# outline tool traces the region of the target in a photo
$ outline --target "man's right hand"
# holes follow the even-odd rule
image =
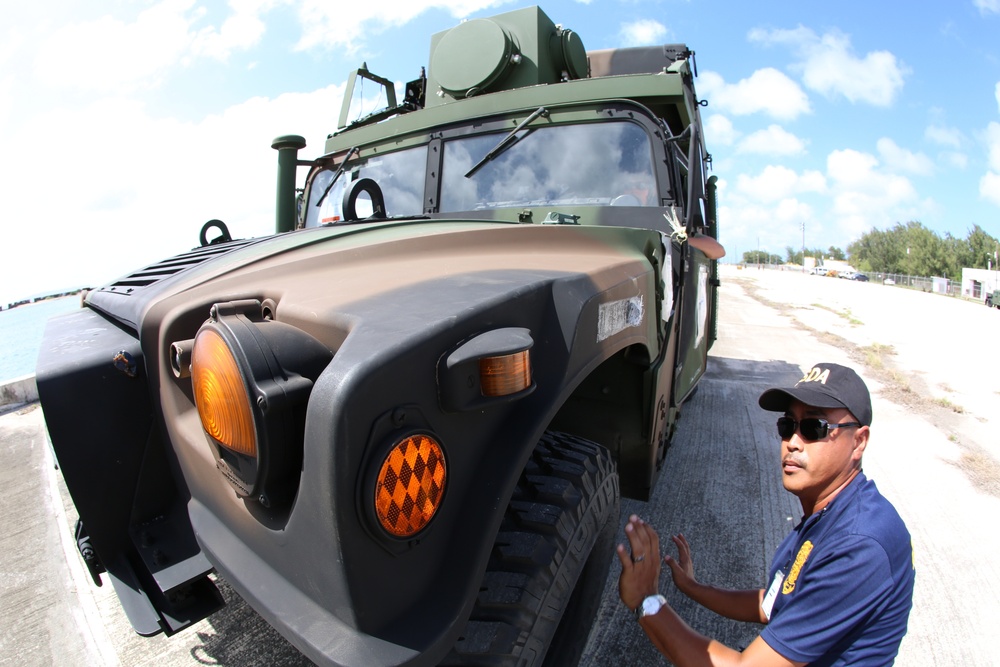
[[[697,603],[725,617],[746,622],[767,623],[760,605],[764,594],[764,590],[730,590],[699,583],[696,578],[689,544],[683,534],[678,534],[671,537],[678,551],[678,557],[664,556],[664,562],[669,566],[674,584],[683,593]]]
[[[690,596],[692,590],[697,583],[689,544],[683,534],[678,534],[671,537],[678,550],[678,558],[676,559],[668,555],[663,559],[670,568],[675,586],[686,595]]]

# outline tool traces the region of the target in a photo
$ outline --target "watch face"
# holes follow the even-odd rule
[[[656,614],[662,606],[664,599],[662,596],[657,595],[655,596],[650,596],[643,600],[642,607],[642,616]]]

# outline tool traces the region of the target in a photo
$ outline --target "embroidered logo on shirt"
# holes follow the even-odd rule
[[[782,588],[782,593],[787,595],[794,591],[799,574],[802,567],[808,558],[813,548],[811,541],[807,541],[802,544],[797,555],[787,578],[784,582]]]

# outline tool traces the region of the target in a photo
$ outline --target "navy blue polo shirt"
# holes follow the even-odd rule
[[[786,659],[818,665],[859,665],[884,666],[892,663],[907,628],[914,583],[911,540],[908,530],[891,503],[880,494],[874,483],[860,473],[823,510],[803,520],[780,544],[770,568],[764,607],[770,606],[769,622],[761,634],[765,642]]]

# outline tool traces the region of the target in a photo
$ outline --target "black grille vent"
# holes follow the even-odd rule
[[[246,239],[196,248],[191,251],[146,267],[124,277],[103,288],[102,291],[131,292],[136,288],[146,287],[218,256],[222,255],[251,243],[254,239]]]

